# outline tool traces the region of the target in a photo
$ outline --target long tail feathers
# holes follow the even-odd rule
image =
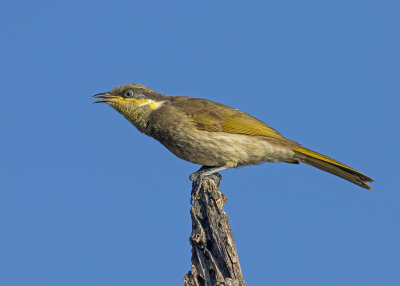
[[[302,147],[292,150],[298,153],[299,161],[320,169],[340,177],[366,189],[371,190],[371,187],[367,183],[373,182],[373,179],[363,174],[358,171],[347,166],[333,159],[313,151]]]

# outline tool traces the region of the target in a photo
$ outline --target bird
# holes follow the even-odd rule
[[[207,176],[227,169],[252,165],[258,165],[265,162],[283,162],[295,164],[304,163],[335,175],[366,189],[372,189],[367,183],[374,182],[371,178],[356,170],[336,160],[306,148],[294,141],[286,138],[277,131],[258,119],[242,111],[214,101],[193,97],[165,95],[143,85],[137,84],[127,84],[116,87],[110,91],[97,94],[92,97],[97,100],[92,103],[106,103],[119,112],[141,132],[157,140],[176,156],[182,159],[202,166],[199,171],[202,175]]]

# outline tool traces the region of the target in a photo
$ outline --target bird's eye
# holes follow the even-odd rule
[[[130,98],[128,97],[133,97],[133,93],[134,94],[132,90],[127,90],[125,93],[125,97]]]

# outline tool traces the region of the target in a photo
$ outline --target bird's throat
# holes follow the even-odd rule
[[[110,105],[120,113],[138,129],[139,131],[144,132],[147,126],[148,119],[150,114],[152,111],[152,109],[150,105],[140,106],[135,106],[123,105],[116,103],[112,103],[112,102],[108,104]]]

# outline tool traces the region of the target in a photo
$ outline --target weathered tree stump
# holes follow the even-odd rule
[[[192,189],[192,196],[193,204],[191,208],[192,229],[192,233],[190,237],[190,242],[192,246],[192,263],[191,270],[184,276],[184,286],[212,286],[216,285],[243,286],[245,285],[242,274],[236,248],[227,215],[222,208],[227,199],[227,197],[219,191],[218,187],[222,177],[218,173],[218,176],[214,175],[203,178],[199,176],[193,180]]]

